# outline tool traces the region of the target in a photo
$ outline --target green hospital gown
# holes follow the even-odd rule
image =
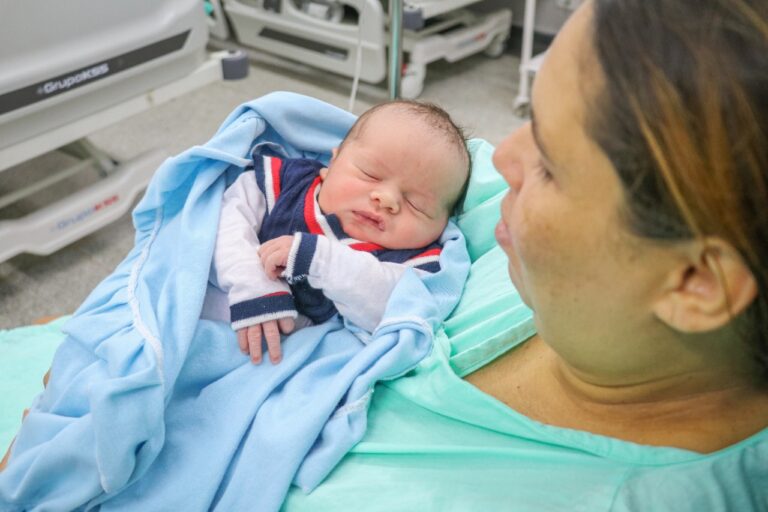
[[[406,377],[377,385],[369,414],[369,431],[324,482],[308,495],[293,486],[284,505],[283,511],[478,511],[501,510],[530,511],[727,511],[742,512],[768,510],[768,429],[730,447],[711,454],[701,454],[685,450],[645,446],[583,432],[549,426],[530,420],[460,378],[531,336],[533,332],[531,314],[508,283],[505,255],[493,248],[475,262],[464,297],[437,340],[433,353]]]

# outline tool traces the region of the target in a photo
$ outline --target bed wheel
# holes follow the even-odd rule
[[[485,48],[484,53],[487,56],[491,58],[498,58],[502,56],[505,52],[507,48],[508,35],[504,34],[499,34],[493,38],[489,45]]]
[[[424,81],[426,73],[426,66],[420,65],[413,65],[409,64],[406,68],[401,80],[401,96],[406,99],[415,99],[423,92],[424,86]]]

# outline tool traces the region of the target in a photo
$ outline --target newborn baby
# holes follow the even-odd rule
[[[360,116],[338,148],[334,148],[328,168],[316,160],[290,159],[254,154],[253,168],[248,168],[225,190],[210,281],[227,296],[230,320],[242,351],[259,364],[265,342],[273,364],[281,359],[280,333],[289,333],[299,326],[323,322],[338,313],[371,333],[381,320],[390,294],[405,270],[410,267],[429,272],[439,271],[440,236],[467,186],[470,164],[464,136],[446,112],[433,104],[399,100],[375,106]]]

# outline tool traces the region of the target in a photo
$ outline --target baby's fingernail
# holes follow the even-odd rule
[[[261,357],[253,357],[252,360],[253,364],[260,364],[261,362]]]
[[[281,361],[281,357],[272,357],[270,358],[272,363],[275,364],[279,363]]]

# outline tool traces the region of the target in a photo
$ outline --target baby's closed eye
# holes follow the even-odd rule
[[[424,205],[417,201],[411,198],[406,197],[406,203],[414,210],[418,213],[432,219],[432,215],[428,212],[428,208]]]
[[[368,179],[372,181],[380,181],[380,178],[370,172],[365,170],[361,168],[358,168],[358,169],[362,175],[363,175]]]

